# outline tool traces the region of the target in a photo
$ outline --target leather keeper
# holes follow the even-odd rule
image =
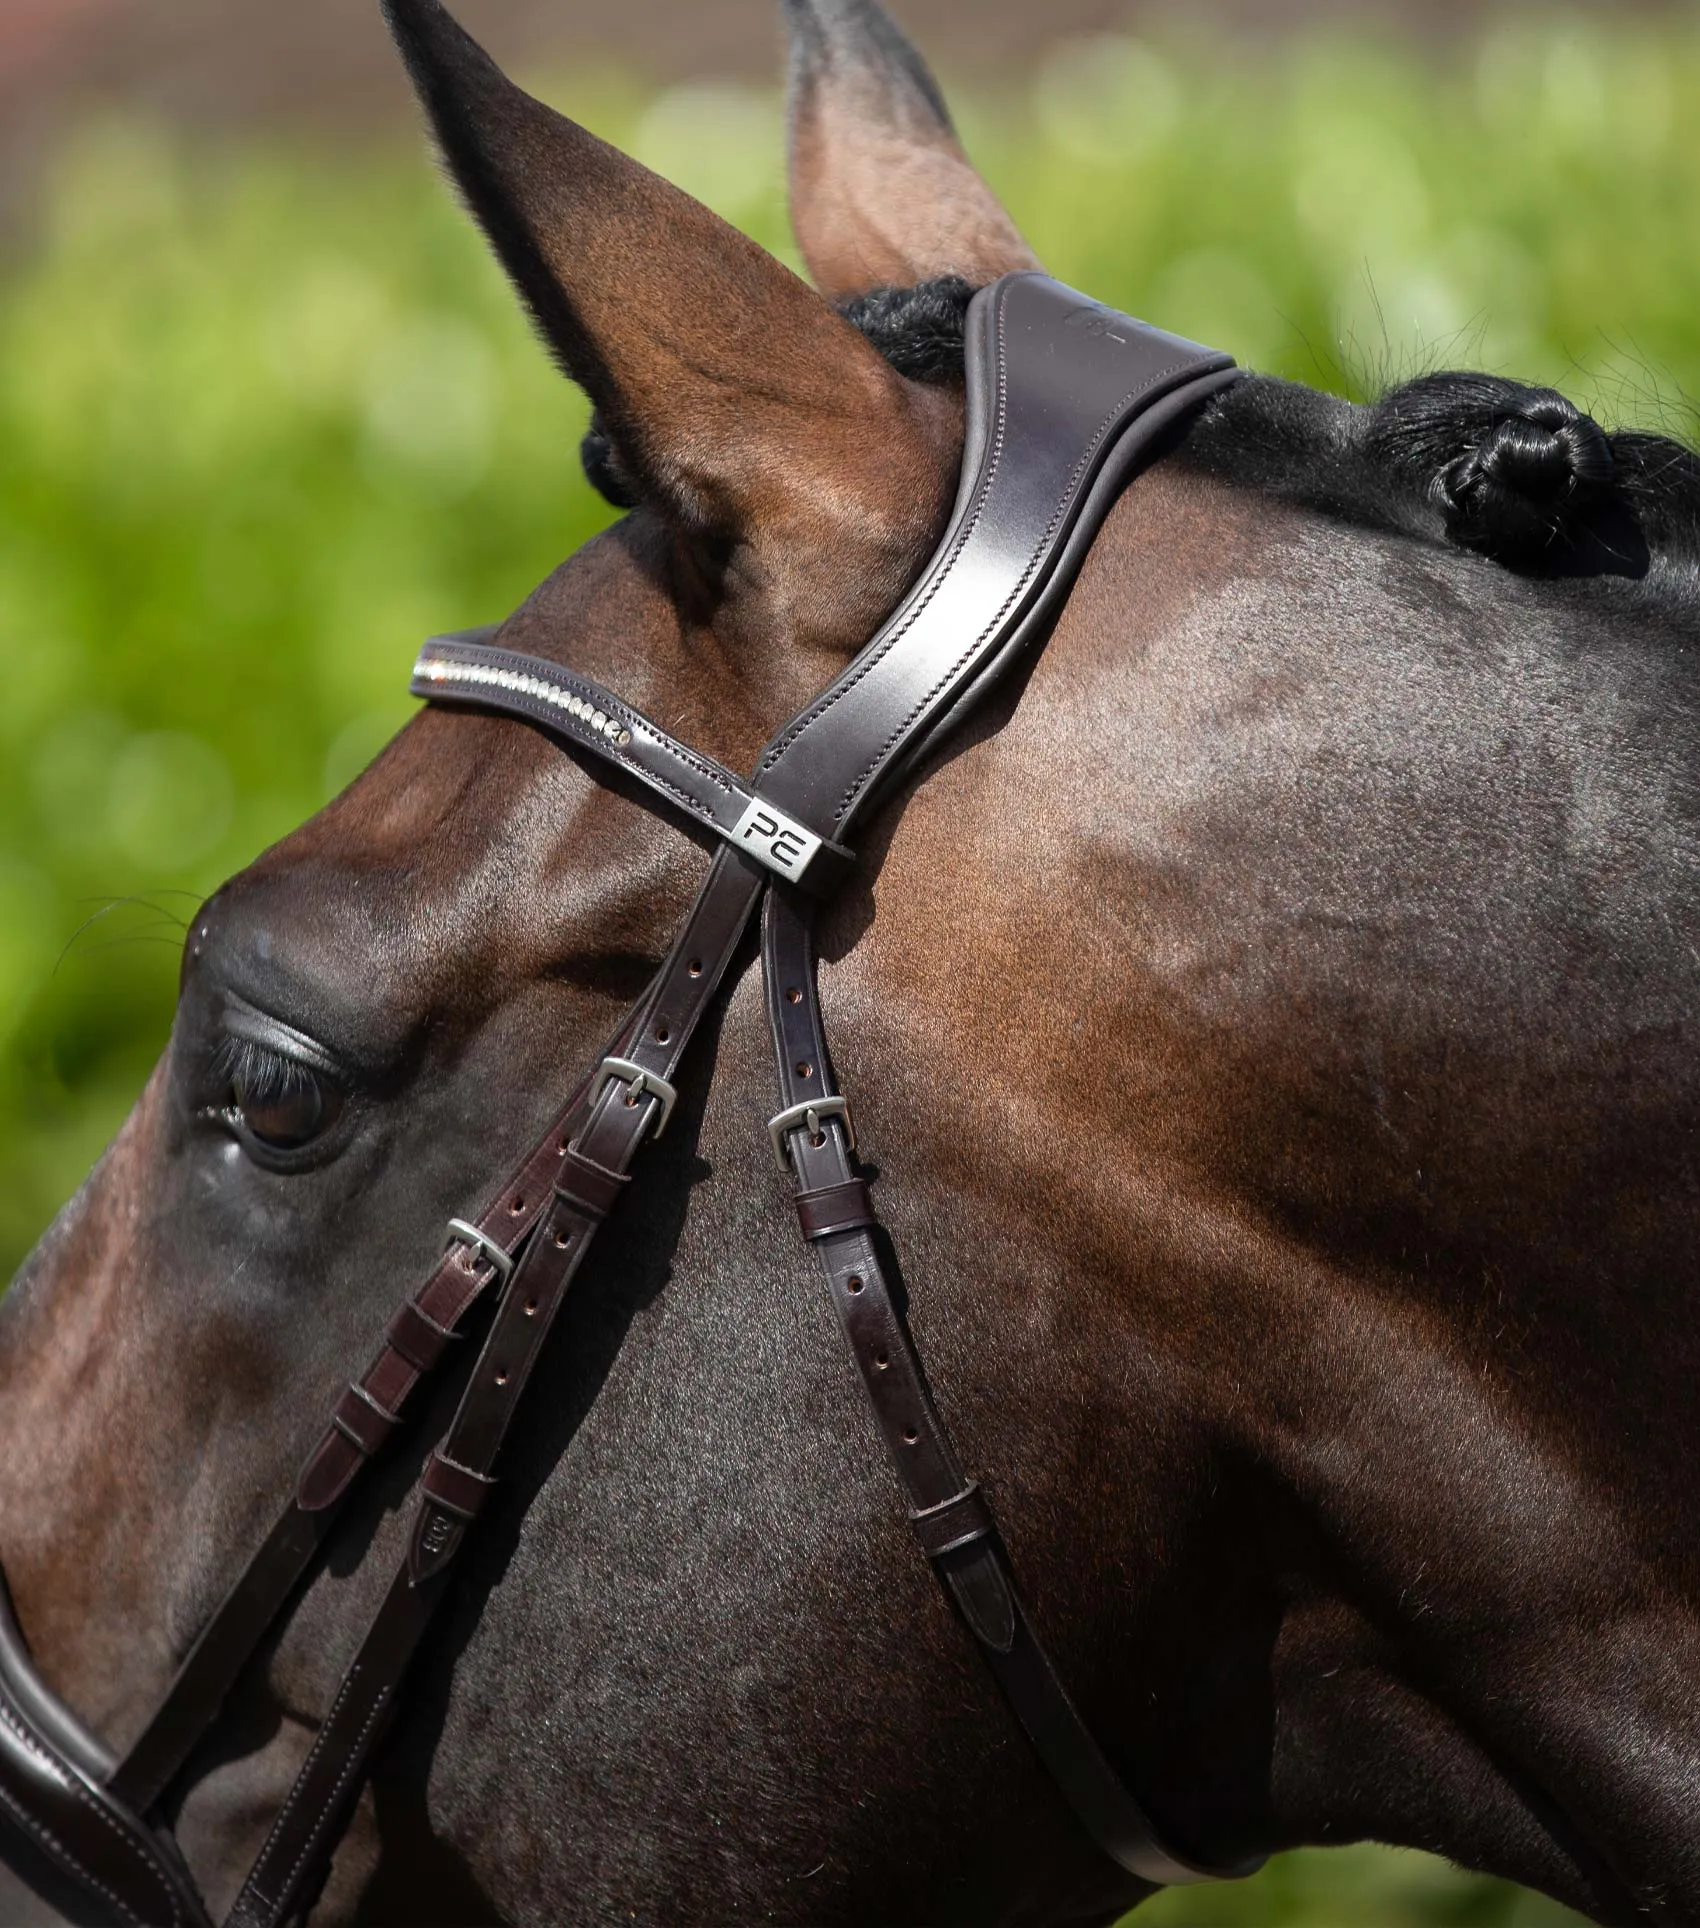
[[[372,1457],[382,1449],[400,1423],[400,1417],[382,1407],[359,1385],[351,1383],[340,1396],[332,1416],[332,1425],[367,1457]]]
[[[555,1190],[583,1215],[599,1221],[607,1216],[619,1199],[628,1181],[625,1175],[613,1172],[585,1157],[569,1146],[562,1155],[560,1170],[555,1183]]]
[[[816,1240],[843,1231],[866,1228],[877,1223],[867,1182],[858,1178],[843,1183],[797,1194],[795,1201],[802,1231],[805,1239]]]
[[[962,1492],[934,1507],[910,1513],[910,1520],[922,1549],[929,1559],[937,1559],[990,1535],[996,1530],[990,1512],[977,1484],[971,1482]]]
[[[413,1300],[406,1300],[387,1327],[386,1340],[389,1346],[418,1373],[428,1373],[436,1367],[448,1347],[458,1335],[439,1325],[421,1310]]]
[[[422,1491],[443,1510],[468,1523],[476,1518],[496,1481],[443,1456],[439,1451],[432,1451],[421,1481]]]

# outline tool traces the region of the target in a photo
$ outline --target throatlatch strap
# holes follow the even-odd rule
[[[895,1305],[869,1222],[863,1219],[812,1235],[836,1312],[904,1493],[918,1541],[956,1603],[1006,1697],[1055,1783],[1098,1844],[1132,1874],[1155,1884],[1174,1885],[1248,1873],[1253,1867],[1215,1868],[1184,1858],[1163,1838],[1101,1751],[1044,1650],[1016,1587],[1007,1551],[981,1492],[962,1470],[930,1393],[909,1333]],[[819,1009],[807,911],[788,894],[770,891],[764,916],[763,963],[784,1110],[817,1102],[815,1129],[804,1118],[786,1137],[801,1199],[844,1193],[855,1183],[849,1141],[840,1118],[823,1110],[836,1095]]]

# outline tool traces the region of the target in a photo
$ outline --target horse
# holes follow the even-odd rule
[[[1094,1731],[1167,1836],[1217,1866],[1306,1843],[1403,1842],[1544,1891],[1602,1923],[1700,1923],[1700,1424],[1694,1386],[1700,885],[1700,462],[1671,441],[1603,430],[1551,390],[1435,375],[1362,407],[1256,376],[1211,400],[1115,503],[1042,650],[881,809],[820,929],[822,1003],[936,1397],[992,1499],[1048,1643]],[[315,1922],[1105,1924],[1151,1891],[1096,1851],[1039,1765],[915,1550],[765,1139],[772,1075],[760,992],[744,972],[699,1042],[673,1121],[573,1290],[482,1521],[312,1917]],[[0,1558],[42,1675],[113,1746],[127,1746],[271,1518],[348,1374],[441,1246],[444,1221],[489,1199],[653,971],[709,862],[705,842],[511,718],[426,708],[331,805],[221,889],[192,921],[171,1042],[117,1139],[23,1267],[0,1312]],[[448,169],[562,368],[596,405],[586,465],[630,512],[564,562],[502,626],[502,643],[604,680],[735,769],[846,664],[917,576],[945,524],[963,452],[963,297],[1036,257],[961,150],[937,83],[875,0],[788,0],[792,218],[813,288],[668,183],[516,89],[433,0],[385,4]],[[172,1804],[177,1838],[213,1907],[226,1905],[302,1760],[401,1545],[422,1450],[449,1413],[441,1395],[373,1478]]]

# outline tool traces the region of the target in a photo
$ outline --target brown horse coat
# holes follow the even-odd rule
[[[1106,1744],[1175,1839],[1213,1857],[1368,1836],[1423,1845],[1544,1888],[1607,1921],[1700,1922],[1700,1515],[1693,1466],[1697,901],[1693,560],[1664,544],[1638,577],[1520,577],[1448,545],[1433,506],[1388,484],[1343,405],[1250,383],[1115,509],[1045,652],[866,839],[867,869],[826,924],[823,1000],[933,1382],[969,1464],[988,1481],[1041,1625]],[[490,1523],[315,1921],[1102,1922],[1138,1890],[1093,1851],[1045,1781],[912,1548],[840,1341],[767,1159],[771,1066],[756,985],[745,979],[551,1347],[548,1394],[514,1441]],[[193,927],[173,1042],[117,1142],[23,1270],[0,1317],[0,1549],[43,1671],[94,1725],[126,1741],[278,1505],[340,1385],[442,1238],[521,1154],[650,972],[705,865],[701,847],[514,722],[426,712],[333,805],[217,894]],[[961,394],[905,380],[824,300],[702,208],[506,83],[431,0],[391,0],[391,17],[453,173],[569,373],[587,387],[643,506],[562,566],[511,619],[503,640],[601,677],[702,748],[740,766],[867,636],[929,554],[956,480]],[[830,295],[1029,264],[1029,249],[966,165],[919,59],[865,0],[791,0],[795,221],[813,276]],[[180,1837],[218,1906],[259,1841],[398,1549],[413,1458],[381,1476],[184,1802]],[[231,1037],[300,1076],[245,1113]]]

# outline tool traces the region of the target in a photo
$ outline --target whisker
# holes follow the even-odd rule
[[[117,897],[105,898],[87,897],[74,900],[80,903],[99,903],[102,907],[94,916],[104,915],[112,910],[134,904],[143,906],[186,927],[190,921],[168,906],[154,902],[157,897],[179,896],[189,898],[198,905],[205,901],[197,892],[163,888]]]
[[[164,945],[180,953],[182,948],[181,938],[150,935],[146,930],[83,946],[86,953],[137,943]]]
[[[55,961],[50,975],[55,975],[77,944],[92,927],[117,910],[134,907],[152,912],[154,921],[138,928],[150,931],[162,924],[181,933],[187,934],[191,924],[168,907],[151,901],[154,895],[197,896],[193,892],[162,889],[156,892],[100,899],[84,898],[75,900],[82,903],[98,902],[100,907],[83,920],[72,932]]]

